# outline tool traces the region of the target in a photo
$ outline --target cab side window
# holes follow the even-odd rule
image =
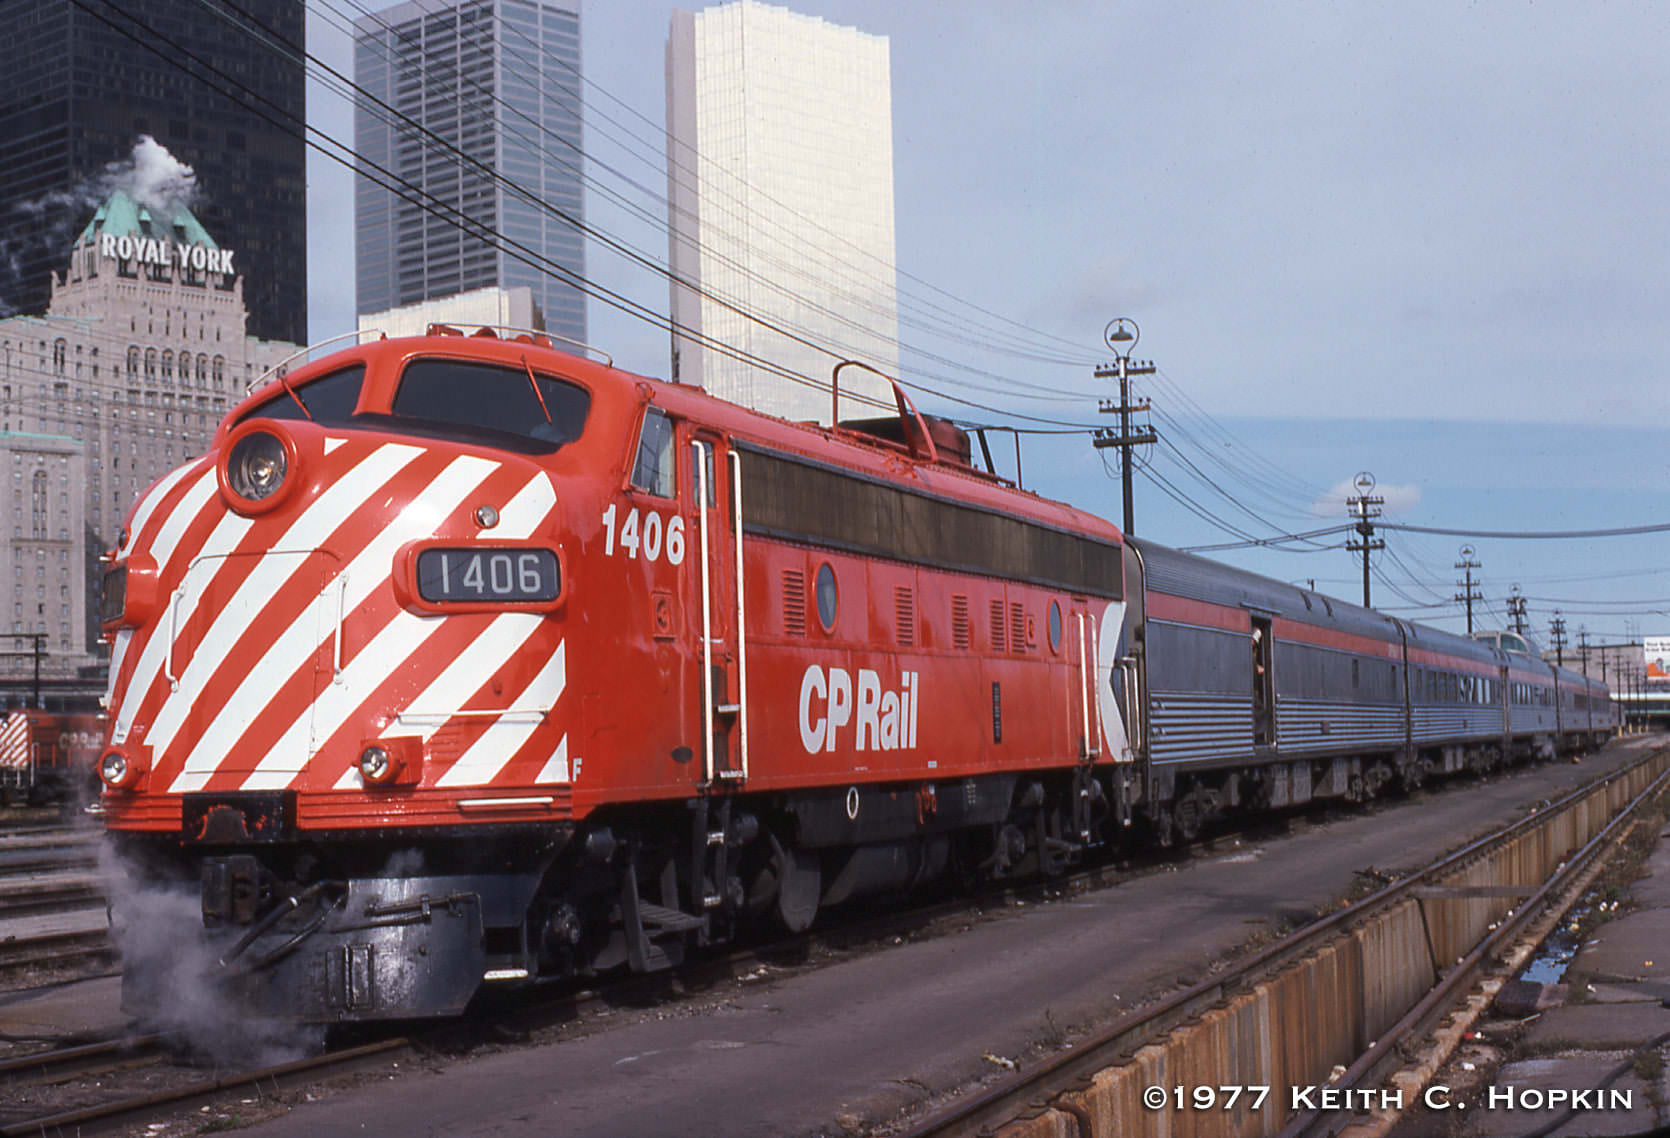
[[[646,409],[637,445],[631,479],[631,487],[662,498],[673,498],[676,493],[676,469],[673,424],[665,413],[652,406]]]

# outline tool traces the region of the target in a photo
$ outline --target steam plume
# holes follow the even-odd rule
[[[70,243],[98,206],[119,188],[158,217],[169,217],[179,206],[192,207],[201,199],[195,171],[149,135],[140,135],[127,158],[107,164],[101,172],[86,177],[66,188],[14,204],[5,220],[7,232],[0,242],[0,317],[16,314],[16,306],[8,300],[29,283],[21,280],[22,260],[44,250],[56,263],[68,253]]]

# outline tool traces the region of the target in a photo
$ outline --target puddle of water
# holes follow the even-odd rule
[[[1527,981],[1548,984],[1559,983],[1583,942],[1578,933],[1571,930],[1574,923],[1580,927],[1589,914],[1590,905],[1582,904],[1570,911],[1539,947],[1536,953],[1521,971],[1518,978]]]

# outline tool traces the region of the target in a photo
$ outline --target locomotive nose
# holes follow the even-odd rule
[[[150,759],[149,785],[173,793],[296,790],[359,792],[413,786],[451,769],[425,757],[459,758],[477,733],[507,721],[540,724],[555,699],[552,677],[520,661],[559,658],[560,636],[548,619],[563,605],[564,577],[555,486],[547,470],[522,456],[258,418],[235,427],[210,469],[189,480],[165,517],[135,538],[122,581],[112,581],[111,611],[119,622],[142,619],[145,643],[123,689],[116,742],[142,744]]]

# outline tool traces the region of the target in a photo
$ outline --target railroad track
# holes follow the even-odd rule
[[[1536,811],[1229,965],[1208,978],[1116,1023],[1110,1029],[1023,1069],[1001,1083],[940,1110],[903,1132],[902,1138],[947,1138],[995,1134],[1008,1123],[1041,1118],[1049,1110],[1070,1116],[1080,1138],[1101,1133],[1078,1095],[1094,1085],[1093,1076],[1130,1060],[1138,1050],[1161,1039],[1323,947],[1376,913],[1412,899],[1460,895],[1464,892],[1436,885],[1596,790],[1663,756],[1662,747],[1627,767],[1590,782]],[[1481,971],[1557,897],[1571,890],[1598,858],[1615,846],[1637,809],[1670,786],[1668,770],[1638,794],[1598,834],[1563,860],[1555,873],[1536,887],[1522,889],[1508,917],[1492,928],[1401,1020],[1378,1036],[1374,1047],[1328,1084],[1342,1090],[1373,1087],[1401,1061],[1402,1044],[1425,1033],[1479,979]],[[1279,1138],[1316,1138],[1338,1132],[1349,1112],[1317,1109],[1288,1120]]]
[[[17,826],[0,829],[0,980],[37,970],[110,959],[111,952],[102,923],[97,917],[105,902],[96,868],[99,831],[60,825],[56,826]]]

